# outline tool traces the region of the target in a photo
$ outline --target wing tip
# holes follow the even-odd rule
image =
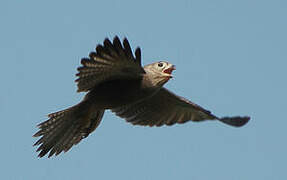
[[[113,39],[114,43],[115,41],[120,42],[120,39],[116,34]]]
[[[224,117],[219,119],[219,121],[220,121],[226,124],[236,127],[241,127],[248,123],[251,118],[252,117],[246,116],[242,116],[244,117],[238,116],[234,116],[236,117]]]
[[[97,55],[97,53],[93,51],[89,53],[89,56],[91,59],[95,59]]]

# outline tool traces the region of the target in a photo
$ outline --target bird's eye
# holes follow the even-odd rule
[[[158,67],[163,67],[163,63],[159,62],[161,63],[158,63]]]

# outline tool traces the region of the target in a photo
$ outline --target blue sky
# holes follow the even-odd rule
[[[1,179],[13,180],[28,179],[56,180],[93,179],[195,179],[199,180],[216,179],[236,180],[273,179],[280,180],[286,179],[286,163],[287,159],[286,130],[287,123],[285,115],[287,104],[286,98],[287,86],[286,82],[287,52],[287,1],[242,0],[238,1],[227,0],[161,1],[122,1],[118,0],[108,1],[28,1],[0,1],[0,58],[1,86],[0,90],[1,138]],[[37,140],[31,137],[37,130],[35,125],[47,119],[46,115],[78,103],[85,94],[76,92],[75,74],[81,58],[86,56],[106,37],[111,38],[115,35],[128,38],[133,48],[140,46],[142,50],[143,63],[148,64],[157,60],[166,60],[176,65],[175,78],[165,85],[170,90],[210,110],[218,116],[235,115],[250,115],[252,119],[247,125],[241,128],[233,128],[218,122],[187,123],[170,127],[155,128],[132,126],[110,112],[106,113],[102,122],[96,131],[69,152],[56,157],[39,159],[32,144]]]

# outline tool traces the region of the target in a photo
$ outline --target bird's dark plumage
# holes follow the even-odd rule
[[[91,90],[95,87],[101,83],[112,80],[117,79],[127,79],[125,80],[141,78],[143,73],[145,72],[141,65],[140,49],[138,48],[135,53],[135,58],[133,55],[129,43],[127,39],[124,39],[123,47],[118,37],[115,37],[112,44],[109,39],[104,39],[104,45],[98,45],[96,48],[96,52],[91,52],[88,58],[83,58],[81,61],[82,66],[78,68],[79,73],[75,74],[79,77],[75,80],[78,84],[78,92],[87,91]]]
[[[95,130],[100,123],[106,109],[110,109],[118,116],[135,125],[153,126],[172,125],[176,123],[184,123],[188,121],[194,121],[217,120],[229,125],[237,127],[242,126],[248,122],[250,118],[241,116],[218,118],[209,111],[190,101],[182,97],[178,96],[164,88],[163,85],[172,77],[171,73],[176,68],[172,64],[162,61],[147,65],[142,68],[141,61],[141,52],[140,47],[136,49],[134,55],[127,39],[125,38],[122,43],[116,35],[112,42],[108,39],[104,40],[103,45],[98,45],[95,52],[91,52],[88,58],[83,58],[81,61],[82,66],[78,68],[77,78],[78,92],[88,92],[80,103],[65,110],[50,114],[48,120],[39,124],[38,126],[40,130],[34,135],[35,137],[42,136],[34,145],[38,146],[39,157],[57,155],[63,152],[67,152],[73,145],[77,144]]]
[[[238,127],[244,125],[249,119],[245,117],[223,118],[219,118],[214,115],[209,111],[190,101],[182,97],[176,95],[164,88],[161,88],[159,92],[153,96],[142,101],[113,109],[112,110],[117,115],[125,119],[129,122],[135,125],[161,126],[164,125],[172,125],[176,123],[184,123],[188,121],[219,120],[229,125]]]

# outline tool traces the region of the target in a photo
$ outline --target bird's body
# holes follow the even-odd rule
[[[144,88],[143,89],[142,80],[131,80],[127,81],[123,80],[112,80],[114,81],[109,81],[105,83],[101,84],[94,89],[87,93],[86,97],[85,95],[85,100],[88,100],[95,104],[99,108],[106,109],[110,109],[119,107],[129,103],[135,102],[146,97],[151,95],[154,91],[152,89]]]
[[[162,61],[141,67],[141,53],[139,48],[136,49],[134,57],[127,39],[124,39],[122,44],[118,37],[114,37],[113,43],[107,39],[104,41],[104,45],[98,45],[95,52],[90,53],[89,58],[83,58],[81,62],[83,66],[79,67],[78,79],[76,81],[78,84],[78,92],[88,92],[80,103],[65,110],[50,114],[48,120],[38,125],[40,129],[34,136],[42,136],[34,145],[40,145],[37,151],[41,151],[39,155],[41,157],[49,152],[49,157],[53,155],[57,155],[63,151],[67,151],[74,145],[78,143],[96,129],[100,123],[105,111],[109,109],[120,117],[135,125],[155,126],[170,125],[177,123],[183,123],[190,121],[218,120],[229,125],[239,127],[244,125],[249,121],[250,117],[230,117],[218,118],[210,112],[182,97],[177,96],[162,86],[172,77],[171,73],[176,68],[172,64]]]

